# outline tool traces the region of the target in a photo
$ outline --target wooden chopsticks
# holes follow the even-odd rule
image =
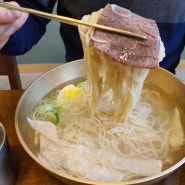
[[[105,31],[114,33],[123,35],[128,37],[132,37],[138,39],[146,40],[148,38],[144,35],[143,35],[122,30],[106,26],[98,24],[96,24],[80,20],[67,17],[63,16],[61,16],[44,12],[28,8],[25,8],[13,5],[8,3],[0,2],[0,7],[3,7],[8,9],[15,10],[23,12],[27,12],[27,13],[35,15],[52,20],[58,21],[61,22],[72,25],[76,26],[81,25],[87,26],[103,30]]]

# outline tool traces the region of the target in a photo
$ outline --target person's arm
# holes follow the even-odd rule
[[[18,55],[23,54],[31,49],[40,39],[44,34],[46,30],[46,26],[49,21],[49,20],[37,16],[31,15],[29,15],[29,16],[25,23],[24,24],[25,18],[21,17],[19,17],[16,21],[12,21],[8,28],[12,30],[7,36],[8,42],[5,38],[3,39],[0,38],[0,40],[4,41],[4,43],[2,41],[2,45],[5,43],[7,43],[0,49],[0,53],[11,55]],[[23,0],[17,0],[19,1],[15,1],[21,6],[36,9],[47,12],[51,13],[56,0],[35,0],[31,1]],[[25,13],[22,13],[18,12],[22,15],[26,16]],[[2,28],[1,22],[0,25],[0,32]],[[0,10],[0,20],[2,15]],[[17,20],[18,24],[16,26],[15,23]],[[5,11],[10,11],[12,14],[12,11],[8,10]],[[10,33],[13,32],[16,31],[15,33]],[[16,30],[15,28],[17,28],[17,32]],[[8,39],[8,35],[10,36]]]

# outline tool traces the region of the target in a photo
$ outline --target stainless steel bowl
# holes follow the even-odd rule
[[[34,133],[30,126],[27,122],[27,116],[29,116],[40,99],[41,99],[45,96],[51,91],[70,82],[74,82],[80,79],[84,79],[86,75],[86,66],[84,60],[79,60],[77,61],[71,62],[60,66],[51,70],[40,77],[29,86],[21,97],[16,109],[15,118],[15,122],[16,132],[19,139],[23,147],[30,156],[40,165],[44,168],[50,173],[57,178],[62,181],[69,184],[83,184],[104,185],[107,183],[96,183],[88,180],[84,180],[60,173],[47,166],[41,162],[38,158],[36,153],[36,149],[34,145]],[[146,80],[161,88],[168,93],[171,97],[177,101],[183,110],[185,110],[185,85],[173,75],[165,70],[160,68],[151,70]],[[169,175],[182,165],[185,161],[185,157],[183,157],[174,165],[168,169],[154,176],[132,181],[121,183],[118,185],[133,184],[140,184],[144,185],[154,183]],[[185,147],[183,152],[185,155]],[[184,124],[184,131],[185,129],[185,122]]]
[[[6,131],[2,123],[0,123],[0,185],[15,185],[16,180],[17,176],[16,175],[16,171],[13,160],[10,147],[7,136]]]

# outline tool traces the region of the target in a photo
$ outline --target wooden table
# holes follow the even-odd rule
[[[25,151],[21,145],[18,139],[15,131],[14,122],[14,116],[15,110],[17,103],[23,92],[24,91],[18,90],[12,90],[10,91],[0,91],[0,121],[4,126],[6,130],[11,149],[16,166],[17,172],[17,180],[16,185],[65,185],[65,183],[61,182],[60,182],[52,176],[36,163]],[[185,165],[184,165],[174,173],[167,178],[163,180],[156,184],[154,185],[185,185]]]

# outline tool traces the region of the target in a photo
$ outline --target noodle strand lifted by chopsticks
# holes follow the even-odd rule
[[[87,63],[87,68],[88,74],[87,72],[89,82],[92,87],[92,107],[91,111],[93,115],[95,112],[98,116],[102,115],[103,117],[109,115],[109,117],[116,118],[119,120],[126,120],[130,113],[132,111],[139,99],[143,85],[144,80],[146,77],[149,71],[148,69],[134,68],[130,66],[112,61],[111,59],[97,51],[90,43],[90,35],[93,30],[84,26],[80,26],[79,29],[80,34],[83,45],[84,55],[84,59]],[[102,101],[101,101],[109,90],[112,90],[112,97],[109,101],[109,106],[106,110],[101,108]],[[96,22],[98,18],[101,13],[101,9],[98,13],[94,13],[90,16],[85,16],[84,19],[85,21]]]

